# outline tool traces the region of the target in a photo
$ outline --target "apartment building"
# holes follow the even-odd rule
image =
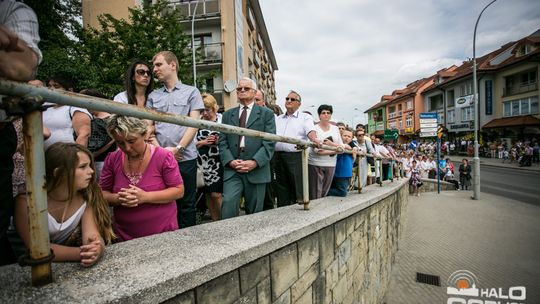
[[[194,48],[201,51],[203,55],[196,64],[197,74],[202,75],[212,72],[215,76],[207,79],[200,89],[212,94],[224,109],[236,106],[237,100],[234,88],[239,79],[243,77],[248,77],[256,81],[258,87],[265,92],[265,100],[270,103],[275,103],[276,98],[274,73],[278,68],[262,13],[260,5],[258,0],[168,0],[171,9],[181,10],[184,15],[190,17],[180,22],[186,23],[185,29],[191,36],[191,20],[194,15]],[[128,8],[140,7],[144,4],[150,4],[156,0],[82,0],[83,24],[87,26],[98,27],[97,17],[102,14],[107,13],[117,18],[129,19]]]
[[[386,110],[386,106],[393,97],[390,95],[383,95],[380,101],[370,108],[363,113],[368,113],[368,123],[367,132],[371,135],[379,136],[383,135],[386,127],[386,117],[387,119]]]
[[[475,119],[478,119],[483,141],[489,141],[501,138],[518,138],[533,137],[540,133],[540,122],[538,108],[538,74],[540,58],[540,30],[520,40],[505,44],[500,48],[477,59],[478,101],[479,113],[474,113],[473,94],[473,64],[471,60],[464,62],[458,67],[454,66],[438,72],[435,83],[424,92],[424,103],[426,111],[439,113],[439,123],[446,125],[450,139],[459,138],[472,139]]]
[[[414,138],[416,133],[419,132],[419,119],[417,119],[419,113],[423,112],[424,106],[422,92],[434,83],[434,76],[418,80],[417,80],[409,84],[403,89],[393,91],[391,100],[386,105],[387,120],[386,129],[394,129],[399,131],[399,141],[402,142]]]

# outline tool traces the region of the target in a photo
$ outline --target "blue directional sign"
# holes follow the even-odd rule
[[[435,112],[422,112],[421,114],[420,112],[420,117],[418,118],[423,119],[437,119],[438,117],[437,113]]]

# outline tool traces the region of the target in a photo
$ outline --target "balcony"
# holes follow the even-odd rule
[[[522,84],[518,86],[507,87],[503,88],[503,97],[520,94],[538,90],[538,83],[530,83],[528,84]]]
[[[388,119],[391,119],[396,118],[396,112],[390,112],[392,113],[388,113]]]
[[[197,53],[198,53],[197,64],[200,65],[218,64],[222,63],[222,43],[211,43],[209,44],[205,44],[201,46],[197,46]]]
[[[169,1],[169,6],[176,10],[180,10],[184,16],[191,18],[194,14],[196,17],[205,17],[220,16],[220,5],[219,0],[204,0],[184,2],[178,1],[174,1]],[[198,6],[196,12],[195,7],[197,2],[199,2]]]

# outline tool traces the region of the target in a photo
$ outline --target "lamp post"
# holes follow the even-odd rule
[[[197,0],[195,5],[192,17],[191,27],[192,49],[193,72],[193,84],[196,88],[197,87],[196,78],[196,51],[194,43],[194,25],[196,12],[199,2],[198,0]]]
[[[474,127],[474,156],[473,160],[474,164],[473,173],[473,179],[474,183],[473,190],[473,195],[472,199],[477,200],[480,198],[480,170],[479,147],[478,135],[479,129],[479,112],[477,78],[476,55],[476,37],[477,27],[480,19],[484,11],[492,4],[498,0],[493,0],[483,8],[478,17],[475,25],[473,37],[473,83],[474,91],[473,95],[474,109],[475,120]]]
[[[355,117],[357,117],[356,112],[354,112],[355,111],[360,111],[356,106],[353,110],[353,113],[351,120],[351,128],[355,129],[354,122]]]

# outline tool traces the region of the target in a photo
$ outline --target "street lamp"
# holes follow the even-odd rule
[[[357,118],[357,115],[355,115],[355,112],[353,112],[351,120],[351,128],[355,128],[354,124],[354,120],[356,116]],[[360,111],[359,109],[355,107],[353,110],[354,111]]]
[[[475,118],[474,129],[474,155],[473,162],[474,160],[473,177],[474,184],[473,189],[473,199],[477,201],[480,197],[480,170],[479,147],[478,135],[479,129],[479,112],[478,97],[477,77],[476,56],[475,52],[476,48],[476,37],[477,27],[480,19],[484,11],[492,4],[498,0],[493,0],[483,8],[478,17],[475,25],[473,37],[473,81],[474,93],[473,97]]]
[[[194,43],[194,25],[195,17],[199,1],[197,0],[195,6],[192,17],[191,27],[192,49],[193,72],[193,84],[196,88],[197,87],[196,78],[196,51]]]

